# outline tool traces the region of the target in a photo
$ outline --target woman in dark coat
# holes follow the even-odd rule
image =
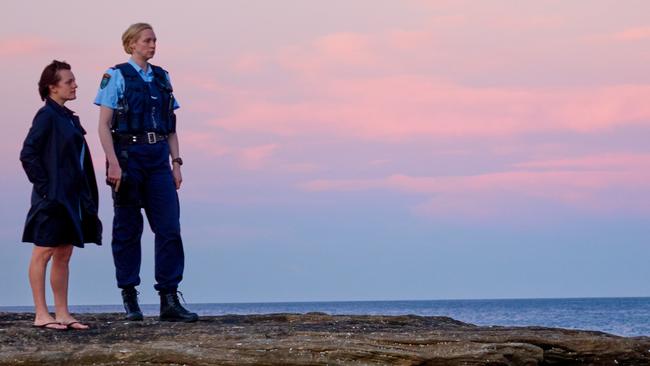
[[[35,315],[34,326],[57,330],[72,329],[88,329],[87,325],[78,322],[69,312],[67,302],[69,269],[68,265],[74,246],[83,248],[85,243],[94,243],[101,245],[102,226],[97,214],[98,206],[98,196],[96,180],[89,149],[84,137],[85,132],[74,112],[63,106],[67,101],[76,99],[77,85],[69,63],[54,61],[44,69],[39,82],[39,93],[45,104],[37,113],[21,150],[20,159],[29,180],[33,185],[30,208],[23,233],[23,242],[35,243],[29,267],[29,277],[35,305]],[[45,299],[45,272],[50,258],[52,262],[50,277],[55,303],[55,318],[49,313]]]

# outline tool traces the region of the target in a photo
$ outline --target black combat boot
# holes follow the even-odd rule
[[[122,294],[123,302],[126,313],[126,319],[132,321],[143,321],[143,315],[138,304],[138,292],[133,288],[127,288],[122,290]]]
[[[198,314],[190,312],[181,305],[179,299],[177,290],[172,292],[160,292],[161,303],[160,306],[160,315],[159,320],[163,321],[180,322],[194,322],[198,320]]]

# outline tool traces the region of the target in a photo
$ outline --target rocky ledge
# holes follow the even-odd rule
[[[443,317],[397,316],[332,316],[323,313],[208,316],[193,324],[159,322],[153,317],[140,322],[128,322],[121,319],[121,314],[79,314],[78,318],[91,324],[93,329],[85,331],[57,331],[31,328],[33,314],[26,313],[0,313],[0,365],[142,365],[153,364],[188,365],[337,365],[386,365],[650,365],[650,337],[625,338],[598,332],[536,327],[480,327]]]

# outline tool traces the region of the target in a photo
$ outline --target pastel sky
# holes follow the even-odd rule
[[[32,245],[20,243],[31,188],[17,159],[20,147],[40,102],[35,85],[43,67],[53,59],[69,61],[80,85],[77,99],[66,104],[82,118],[100,179],[104,173],[104,156],[97,137],[98,109],[92,103],[105,68],[127,60],[119,38],[128,25],[141,20],[153,24],[159,41],[155,63],[169,70],[181,108],[178,112],[184,183],[180,196],[187,269],[181,288],[189,302],[220,302],[634,296],[650,296],[650,229],[650,3],[644,0],[561,0],[419,1],[415,0],[241,1],[135,2],[115,1],[104,9],[89,1],[31,2],[6,0],[0,19],[0,65],[2,69],[2,107],[0,219],[0,305],[30,305],[31,297],[26,271]],[[112,206],[109,191],[100,181],[100,211],[105,227],[105,246],[76,250],[71,265],[71,304],[114,304],[121,300],[115,286],[110,245]],[[153,287],[153,244],[150,232],[143,238],[142,301],[157,302]]]

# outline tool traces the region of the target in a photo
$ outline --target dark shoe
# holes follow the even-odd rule
[[[173,291],[175,292],[165,293],[161,292],[160,295],[161,299],[160,314],[159,320],[163,321],[180,322],[194,322],[198,320],[198,314],[190,312],[181,305],[178,296],[179,292]]]
[[[143,315],[138,304],[138,292],[133,288],[129,289],[123,289],[122,294],[123,302],[126,313],[126,319],[130,321],[143,321]]]

